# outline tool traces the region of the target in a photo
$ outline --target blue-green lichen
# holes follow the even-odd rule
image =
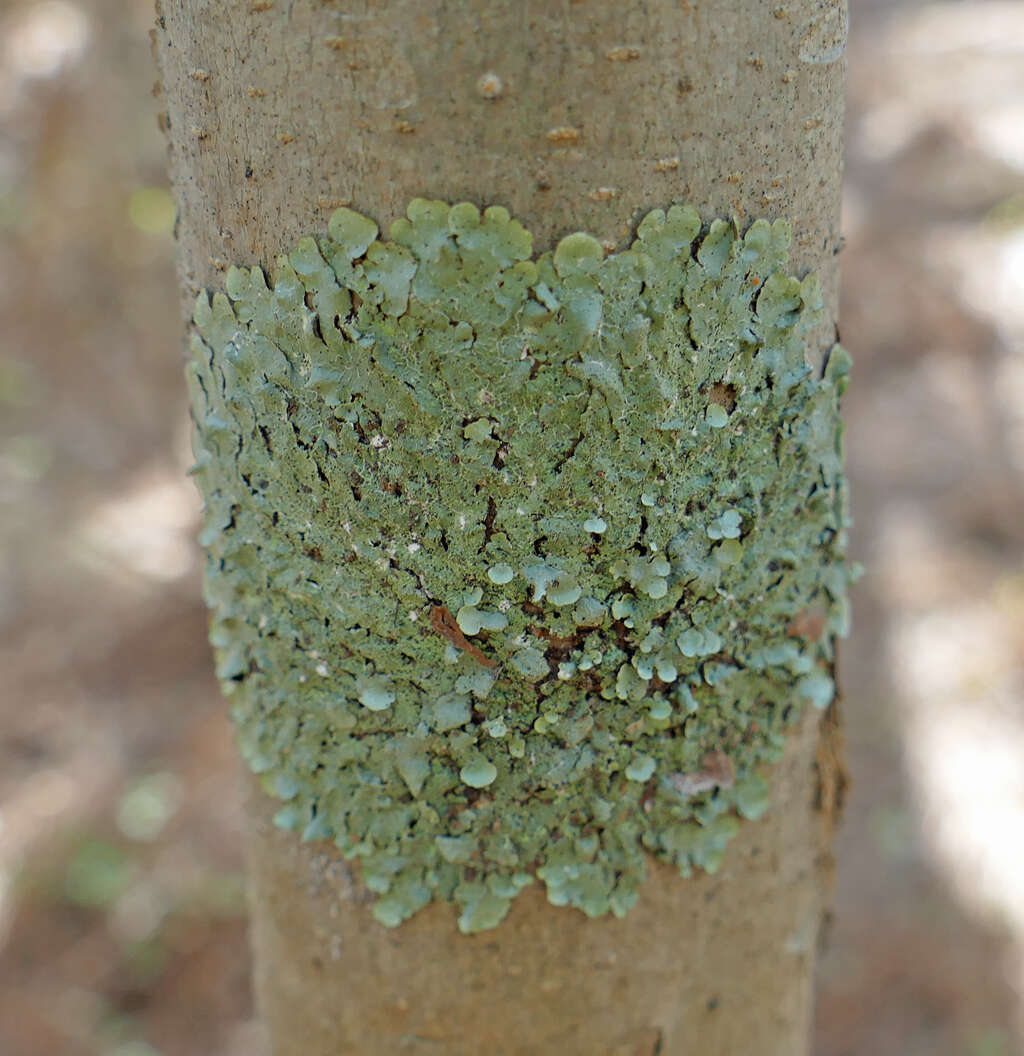
[[[495,927],[520,889],[539,877],[552,902],[595,915],[628,911],[644,875],[645,850],[688,872],[715,869],[740,821],[768,810],[765,768],[776,761],[803,705],[825,708],[832,699],[833,640],[846,623],[845,519],[838,406],[850,360],[836,345],[821,372],[809,367],[803,345],[823,306],[818,281],[788,275],[789,225],[758,220],[743,234],[722,219],[707,224],[687,205],[647,214],[629,250],[608,256],[594,238],[575,233],[535,259],[530,234],[502,208],[415,200],[384,242],[374,221],[344,208],[332,216],[326,238],[304,238],[277,266],[271,282],[259,268],[229,270],[224,291],[196,300],[191,366],[197,480],[205,502],[206,588],[219,676],[231,697],[243,755],[283,805],[276,822],[308,839],[333,839],[346,857],[359,859],[380,922],[395,926],[434,899],[458,903],[464,932]]]

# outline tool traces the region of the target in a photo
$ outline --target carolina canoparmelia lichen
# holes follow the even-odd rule
[[[231,696],[244,757],[283,804],[276,823],[309,839],[333,839],[346,857],[358,858],[380,922],[394,926],[434,899],[458,903],[462,931],[495,927],[522,886],[542,879],[551,902],[595,915],[628,911],[643,877],[645,850],[688,871],[716,869],[740,818],[755,818],[767,808],[765,776],[803,705],[829,705],[833,640],[846,624],[845,521],[838,404],[850,360],[836,345],[820,377],[805,361],[804,336],[822,309],[819,282],[787,276],[788,223],[758,220],[742,235],[720,218],[706,226],[688,205],[647,214],[629,251],[606,256],[597,240],[577,232],[534,260],[531,235],[502,208],[415,200],[382,242],[375,222],[346,208],[333,214],[326,239],[305,238],[278,264],[271,286],[260,269],[230,269],[223,292],[197,298],[191,366],[197,480],[205,502],[206,587],[220,679]]]

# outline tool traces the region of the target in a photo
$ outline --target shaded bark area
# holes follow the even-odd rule
[[[648,209],[689,200],[706,216],[791,218],[794,229],[793,271],[818,271],[830,310],[811,355],[833,340],[841,137],[843,2],[803,0],[773,7],[758,0],[647,2],[362,3],[315,0],[184,0],[161,10],[154,45],[162,69],[172,172],[178,199],[181,281],[186,304],[229,263],[269,265],[300,236],[324,231],[331,210],[346,203],[388,225],[415,195],[504,205],[534,233],[539,251],[579,228],[622,248],[634,220]],[[374,922],[358,881],[328,845],[303,845],[268,823],[275,807],[254,787],[250,808],[250,852],[258,994],[279,1054],[430,1052],[458,1053],[775,1054],[806,1052],[813,959],[828,873],[827,845],[838,782],[831,729],[824,744],[814,715],[807,717],[774,775],[773,811],[737,836],[718,875],[686,879],[654,861],[640,903],[625,920],[593,920],[546,903],[539,884],[524,892],[499,930],[468,938],[456,932],[452,907],[433,905],[393,932]]]

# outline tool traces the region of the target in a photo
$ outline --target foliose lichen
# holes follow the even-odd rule
[[[382,242],[375,222],[345,208],[332,215],[328,238],[304,238],[278,265],[270,285],[261,269],[230,269],[225,292],[198,296],[189,369],[213,645],[246,760],[283,804],[275,821],[308,840],[333,839],[345,857],[359,859],[380,922],[395,926],[434,899],[457,903],[463,932],[495,927],[523,886],[542,879],[550,901],[595,916],[629,911],[643,877],[645,850],[680,868],[714,871],[739,823],[768,809],[765,775],[804,705],[825,708],[832,698],[833,639],[846,627],[845,504],[837,407],[850,359],[835,345],[819,373],[805,361],[805,336],[823,307],[818,280],[787,275],[788,223],[756,220],[743,235],[721,218],[706,226],[688,205],[647,214],[629,251],[609,255],[588,234],[572,234],[534,260],[531,235],[502,208],[415,200]]]

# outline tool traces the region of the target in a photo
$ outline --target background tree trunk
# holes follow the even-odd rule
[[[446,3],[441,0],[179,0],[160,11],[155,46],[163,74],[172,175],[178,197],[181,282],[187,305],[200,287],[219,285],[226,263],[268,265],[301,236],[324,231],[332,209],[347,203],[388,227],[414,196],[503,205],[533,233],[537,252],[577,229],[625,248],[635,220],[649,209],[687,200],[707,217],[790,217],[795,232],[790,271],[821,275],[827,316],[809,351],[823,351],[834,339],[845,17],[843,0],[797,0],[774,6],[758,0],[584,0]],[[828,876],[828,843],[838,782],[832,732],[808,714],[774,776],[773,809],[732,841],[719,874],[686,879],[653,860],[639,904],[624,920],[594,919],[548,905],[538,884],[523,893],[499,929],[468,937],[457,933],[451,906],[433,904],[394,931],[373,921],[358,880],[328,844],[305,845],[269,824],[276,807],[253,785],[249,826],[258,997],[279,1056],[407,1052],[465,1053],[770,1054],[794,1056],[807,1050],[813,962]]]

